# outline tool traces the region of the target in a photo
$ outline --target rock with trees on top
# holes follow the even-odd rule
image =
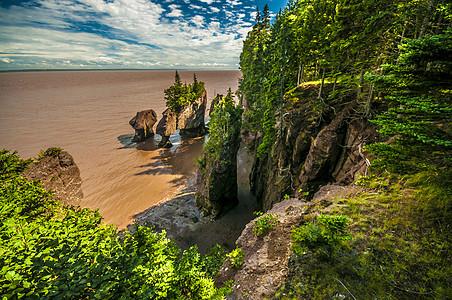
[[[202,156],[198,161],[199,169],[197,180],[198,188],[196,195],[196,201],[198,206],[205,215],[209,215],[213,218],[217,218],[221,216],[233,207],[238,203],[237,192],[237,154],[240,143],[240,134],[242,110],[234,105],[231,90],[227,96],[220,99],[211,115],[209,139],[205,144]]]
[[[204,136],[207,132],[204,119],[207,101],[207,93],[204,87],[204,82],[198,81],[195,74],[193,84],[183,84],[179,74],[176,70],[175,79],[175,83],[165,90],[165,96],[167,109],[163,112],[163,116],[157,126],[156,133],[163,137],[158,147],[171,147],[172,145],[168,138],[179,128],[181,136],[192,137]]]

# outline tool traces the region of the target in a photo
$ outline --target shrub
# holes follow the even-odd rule
[[[240,268],[243,262],[244,253],[241,249],[237,247],[237,248],[230,252],[227,256],[230,260],[231,262],[231,266],[234,268]]]
[[[335,250],[340,246],[342,241],[351,238],[350,234],[345,232],[349,221],[344,215],[334,216],[320,215],[315,222],[310,222],[302,227],[294,228],[292,232],[291,238],[293,242],[292,249],[296,254],[301,255],[307,251],[326,250],[330,258]]]
[[[191,248],[180,255],[180,251],[164,232],[160,233],[153,232],[152,228],[137,226],[135,233],[126,233],[123,241],[118,240],[116,230],[112,225],[108,226],[101,224],[102,218],[98,212],[87,209],[75,209],[63,206],[60,202],[53,200],[51,193],[43,189],[39,181],[29,181],[20,175],[20,171],[27,164],[14,153],[2,149],[1,153],[0,210],[0,286],[3,299],[29,298],[58,299],[183,299],[220,299],[227,289],[216,289],[212,277],[218,265],[210,263],[199,255],[196,247]]]
[[[255,226],[253,227],[253,231],[255,232],[257,236],[261,235],[265,233],[269,230],[274,228],[274,227],[281,222],[278,219],[276,214],[268,214],[266,215],[261,217],[254,222]],[[254,214],[259,216],[263,214],[262,212],[254,212]]]

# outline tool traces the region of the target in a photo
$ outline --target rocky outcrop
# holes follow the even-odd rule
[[[66,205],[71,205],[78,206],[83,197],[82,188],[81,190],[82,181],[80,174],[80,170],[69,153],[58,148],[49,148],[35,161],[30,164],[28,169],[23,172],[23,176],[31,180],[40,180],[43,186],[46,190],[50,190],[54,192],[54,198]]]
[[[355,101],[340,101],[348,104],[340,106],[325,102],[316,98],[317,92],[316,87],[307,85],[299,87],[293,94],[287,109],[280,115],[276,115],[277,120],[276,129],[276,139],[268,153],[255,160],[250,178],[251,189],[255,194],[263,210],[269,210],[276,203],[281,201],[286,194],[292,196],[300,198],[310,198],[317,191],[319,187],[330,182],[338,182],[342,184],[348,184],[353,182],[356,173],[366,173],[367,163],[362,149],[365,144],[375,142],[378,136],[375,126],[365,119],[361,118],[357,109],[358,105]],[[349,99],[354,99],[353,95],[346,95]],[[259,138],[256,143],[260,142]]]
[[[286,280],[289,272],[289,259],[291,252],[290,248],[291,244],[290,237],[293,226],[298,226],[303,219],[302,213],[307,203],[296,199],[289,199],[275,205],[272,209],[262,216],[248,223],[235,244],[244,252],[243,265],[238,269],[233,268],[229,260],[225,261],[216,278],[216,282],[219,283],[229,280],[234,280],[234,284],[229,299],[266,299],[271,297],[279,286]],[[276,227],[270,230],[267,234],[258,236],[254,232],[255,221],[260,218],[264,217],[268,214],[273,214],[281,222]]]
[[[178,115],[177,127],[180,131],[180,135],[192,138],[202,136],[207,133],[205,125],[205,114],[207,103],[207,93],[205,89],[199,98],[195,101],[185,106],[181,112]]]
[[[209,215],[213,218],[218,218],[233,207],[238,203],[237,192],[238,188],[237,181],[237,153],[240,143],[237,137],[234,145],[225,145],[221,158],[216,158],[203,153],[200,169],[198,173],[198,190],[196,194],[196,202],[205,215]]]
[[[162,139],[158,146],[162,148],[168,148],[172,146],[171,142],[169,140],[170,135],[174,133],[177,129],[177,115],[168,108],[162,113],[163,115],[156,128],[156,133],[160,135],[161,135]]]
[[[240,145],[241,109],[234,106],[232,102],[225,103],[220,112],[223,117],[219,120],[216,119],[217,122],[224,122],[217,126],[217,130],[211,132],[210,138],[199,161],[198,184],[198,191],[196,195],[196,200],[197,204],[205,214],[210,215],[214,218],[218,218],[233,207],[238,203],[237,192],[238,194],[237,175],[237,153]]]
[[[241,299],[245,300],[264,299],[272,299],[278,289],[291,277],[290,260],[292,254],[291,245],[291,235],[293,228],[304,224],[322,213],[329,213],[338,209],[338,206],[343,205],[343,201],[335,201],[339,199],[353,198],[366,189],[355,185],[343,186],[332,184],[321,187],[310,202],[304,202],[294,197],[275,204],[271,210],[247,224],[241,235],[235,243],[244,253],[242,265],[237,269],[232,267],[229,258],[223,264],[215,280],[218,287],[228,280],[233,280],[232,292],[226,299]],[[258,236],[254,233],[255,221],[266,216],[270,213],[281,222],[265,234]]]
[[[129,123],[135,130],[135,135],[132,142],[140,142],[145,140],[149,137],[154,135],[153,127],[157,120],[157,114],[153,109],[137,112],[136,116],[131,119]]]
[[[213,99],[212,99],[209,111],[209,116],[210,116],[212,112],[213,112],[215,107],[223,97],[223,95],[217,94],[217,96]]]
[[[163,113],[163,117],[159,122],[156,129],[156,133],[162,136],[162,139],[158,146],[168,148],[172,146],[171,142],[169,140],[170,135],[176,132],[178,128],[180,131],[180,135],[191,138],[205,135],[207,132],[204,119],[207,101],[207,92],[204,90],[200,97],[193,102],[187,105],[178,113],[174,112],[168,108]]]

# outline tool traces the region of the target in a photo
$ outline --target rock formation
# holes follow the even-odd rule
[[[264,211],[269,210],[276,203],[282,200],[285,194],[302,198],[310,198],[320,186],[335,181],[345,184],[353,182],[355,174],[359,172],[364,173],[367,168],[367,163],[362,152],[363,146],[368,143],[375,142],[378,136],[375,126],[367,120],[360,118],[356,110],[357,104],[351,100],[348,105],[332,109],[325,103],[318,103],[323,100],[316,99],[315,87],[309,86],[300,86],[295,93],[294,99],[289,99],[293,104],[282,114],[277,116],[277,134],[276,139],[268,153],[255,160],[250,178],[250,185]],[[322,105],[324,109],[317,109]]]
[[[216,282],[219,283],[229,280],[233,280],[232,295],[230,295],[232,299],[268,299],[274,294],[276,290],[285,280],[289,272],[289,257],[291,253],[291,244],[290,237],[293,226],[298,226],[303,219],[302,212],[307,203],[296,199],[289,199],[275,205],[273,209],[267,213],[277,217],[280,222],[276,227],[270,230],[267,234],[258,236],[253,231],[256,220],[266,216],[266,214],[248,223],[240,236],[236,242],[237,247],[244,251],[243,265],[238,269],[233,268],[229,260],[225,261],[216,278]]]
[[[227,299],[272,299],[275,293],[290,276],[290,257],[292,253],[291,246],[291,233],[294,226],[305,224],[306,220],[325,212],[337,209],[338,203],[334,204],[334,199],[352,197],[361,193],[365,188],[353,185],[345,187],[337,185],[326,185],[321,188],[310,202],[305,202],[295,198],[291,198],[275,204],[271,210],[247,224],[241,235],[235,243],[244,253],[242,266],[237,269],[232,267],[229,259],[223,264],[215,280],[218,286],[228,280],[233,280],[232,292]],[[263,235],[257,236],[254,231],[255,221],[269,214],[275,216],[280,223]]]
[[[177,129],[180,129],[180,135],[192,138],[193,137],[197,137],[205,135],[207,133],[205,125],[205,114],[207,103],[207,93],[205,89],[199,98],[193,102],[185,106],[182,111],[178,114]]]
[[[48,148],[36,161],[31,163],[28,168],[23,172],[23,176],[31,180],[40,180],[44,189],[53,191],[55,199],[66,205],[71,205],[78,206],[83,197],[82,188],[81,190],[82,181],[80,174],[80,170],[69,153],[58,148]]]
[[[204,90],[200,97],[193,102],[187,105],[178,113],[174,112],[168,108],[163,113],[163,117],[159,122],[156,129],[156,133],[162,136],[162,139],[158,146],[168,148],[172,146],[171,142],[169,140],[170,135],[176,132],[178,128],[180,131],[180,135],[191,138],[205,135],[207,132],[204,119],[207,101],[207,92]]]
[[[224,95],[217,94],[217,96],[213,99],[212,99],[209,111],[209,117],[214,110],[216,104],[217,105],[219,102],[221,98],[222,100],[223,96]]]
[[[156,133],[160,135],[161,135],[162,139],[158,146],[161,147],[166,148],[170,148],[172,145],[170,141],[169,140],[170,135],[174,133],[176,131],[177,127],[177,115],[174,113],[168,108],[163,113],[162,119],[159,122],[156,128]]]
[[[143,141],[149,137],[154,135],[153,126],[157,121],[157,114],[153,109],[137,112],[136,116],[131,119],[129,123],[135,130],[135,135],[132,142],[139,142]]]
[[[198,177],[198,191],[196,195],[196,202],[203,212],[210,215],[214,218],[218,218],[238,203],[237,192],[237,153],[240,145],[241,109],[234,106],[231,97],[231,102],[227,103],[223,106],[219,122],[226,122],[216,126],[221,129],[214,131],[212,127],[210,138],[206,145],[200,161],[198,161],[200,166]]]

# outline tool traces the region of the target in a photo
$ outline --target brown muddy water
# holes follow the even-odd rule
[[[133,215],[170,198],[182,189],[188,176],[193,172],[195,158],[199,156],[204,139],[181,139],[177,132],[170,139],[174,145],[171,149],[156,149],[160,136],[137,145],[131,141],[134,131],[128,122],[139,110],[154,109],[157,113],[159,120],[165,107],[164,94],[163,90],[174,82],[174,71],[50,71],[46,72],[12,72],[0,73],[0,148],[18,150],[22,158],[37,156],[40,150],[53,146],[61,147],[66,150],[73,156],[81,171],[84,196],[82,206],[99,210],[106,223],[114,223],[120,230],[131,222]],[[195,72],[198,79],[205,82],[210,106],[210,101],[217,93],[226,94],[228,88],[237,90],[240,71],[180,71],[182,80],[191,83]]]

